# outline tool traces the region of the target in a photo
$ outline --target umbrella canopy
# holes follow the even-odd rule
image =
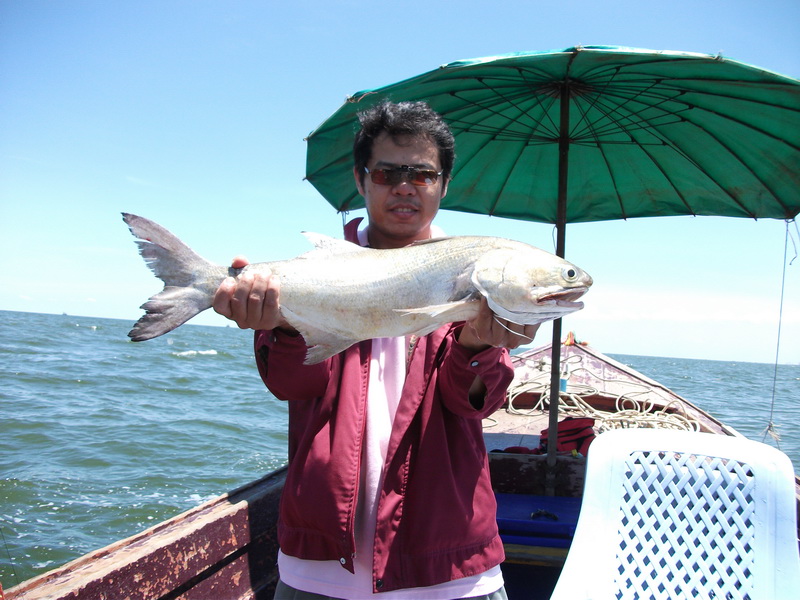
[[[416,77],[385,87],[356,93],[308,138],[307,178],[339,212],[364,207],[352,179],[352,140],[357,127],[357,113],[382,101],[425,100],[446,119],[456,138],[457,165],[441,208],[546,223],[595,221],[671,215],[718,215],[739,217],[792,219],[800,212],[800,81],[717,56],[692,53],[589,46],[549,52],[522,53],[454,62]]]
[[[800,210],[800,81],[715,55],[602,46],[586,46],[551,52],[523,53],[454,62],[419,76],[375,90],[356,93],[308,138],[307,178],[339,212],[364,207],[353,180],[351,152],[359,112],[387,99],[394,102],[424,100],[445,118],[456,137],[457,161],[442,208],[557,225],[556,254],[564,257],[566,223],[662,216],[693,215],[794,219]],[[550,398],[559,397],[561,319],[554,321]],[[557,430],[558,402],[550,402],[549,428]],[[556,464],[555,442],[548,446],[548,465]]]

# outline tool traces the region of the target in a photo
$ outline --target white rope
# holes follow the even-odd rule
[[[495,314],[493,316],[494,321],[498,324],[504,329],[513,334],[519,337],[521,337],[529,341],[533,341],[534,338],[526,335],[520,332],[513,331],[513,330],[501,322]]]
[[[785,236],[783,266],[778,317],[778,327],[776,343],[775,361],[774,365],[772,391],[768,423],[763,432],[762,441],[763,443],[768,435],[773,439],[780,449],[780,436],[776,428],[774,421],[774,413],[780,348],[785,288],[787,266],[788,250],[788,241],[791,239],[794,249],[795,256],[788,263],[790,267],[798,255],[797,248],[794,240],[790,234],[790,223],[794,221],[797,230],[797,222],[793,220],[791,221],[786,221],[786,231]]]
[[[598,433],[613,429],[628,428],[651,428],[687,431],[700,431],[700,423],[686,414],[684,406],[677,400],[666,398],[668,402],[662,407],[657,407],[651,394],[660,395],[660,391],[647,385],[628,382],[630,390],[616,396],[615,403],[615,411],[603,411],[595,408],[584,399],[600,393],[598,389],[587,385],[569,385],[572,389],[568,392],[559,392],[559,414],[576,417],[589,417],[595,419],[595,428]],[[541,361],[539,365],[540,373],[509,387],[507,413],[526,416],[549,411],[550,401],[550,374],[545,361]],[[526,394],[539,394],[539,399],[532,408],[524,410],[514,406],[515,399]],[[580,368],[572,371],[571,375],[586,369]]]

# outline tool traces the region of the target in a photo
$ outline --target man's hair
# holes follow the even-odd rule
[[[371,157],[373,144],[376,138],[384,131],[395,140],[399,137],[430,139],[437,147],[444,181],[448,181],[453,168],[455,157],[455,140],[449,127],[438,113],[432,110],[426,102],[407,102],[393,103],[385,101],[358,114],[361,127],[355,137],[353,151],[353,156],[356,170],[363,182],[365,168]]]

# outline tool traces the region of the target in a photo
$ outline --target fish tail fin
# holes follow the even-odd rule
[[[137,239],[140,254],[154,274],[165,283],[164,289],[141,306],[146,312],[127,335],[134,341],[142,341],[154,338],[173,330],[204,310],[211,307],[214,293],[218,286],[229,273],[228,269],[210,262],[200,256],[169,231],[148,219],[127,213],[122,213],[124,221]]]

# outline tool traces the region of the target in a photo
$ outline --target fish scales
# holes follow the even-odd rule
[[[441,322],[424,314],[402,312],[406,309],[437,305],[467,298],[471,292],[463,278],[484,246],[463,238],[456,243],[435,246],[442,252],[433,252],[424,243],[401,253],[391,250],[368,250],[317,257],[306,261],[295,260],[263,265],[281,278],[281,305],[293,314],[285,316],[292,325],[292,316],[305,324],[325,321],[327,329],[346,339],[355,340],[404,335],[419,332]],[[475,303],[464,303],[461,320],[474,316],[477,310]]]
[[[435,239],[392,250],[370,249],[317,234],[305,234],[316,248],[291,260],[251,264],[239,271],[207,262],[162,226],[143,218],[123,212],[123,218],[138,241],[140,253],[156,276],[165,283],[164,289],[141,306],[147,313],[135,324],[129,335],[135,342],[150,339],[171,331],[211,305],[214,293],[225,277],[268,270],[281,279],[281,316],[303,336],[309,348],[306,362],[313,365],[361,340],[412,334],[424,335],[446,323],[467,320],[477,315],[479,298],[484,295],[493,311],[500,317],[519,324],[541,323],[583,308],[578,300],[593,283],[590,276],[574,265],[550,253],[521,242],[492,237],[462,236]]]

